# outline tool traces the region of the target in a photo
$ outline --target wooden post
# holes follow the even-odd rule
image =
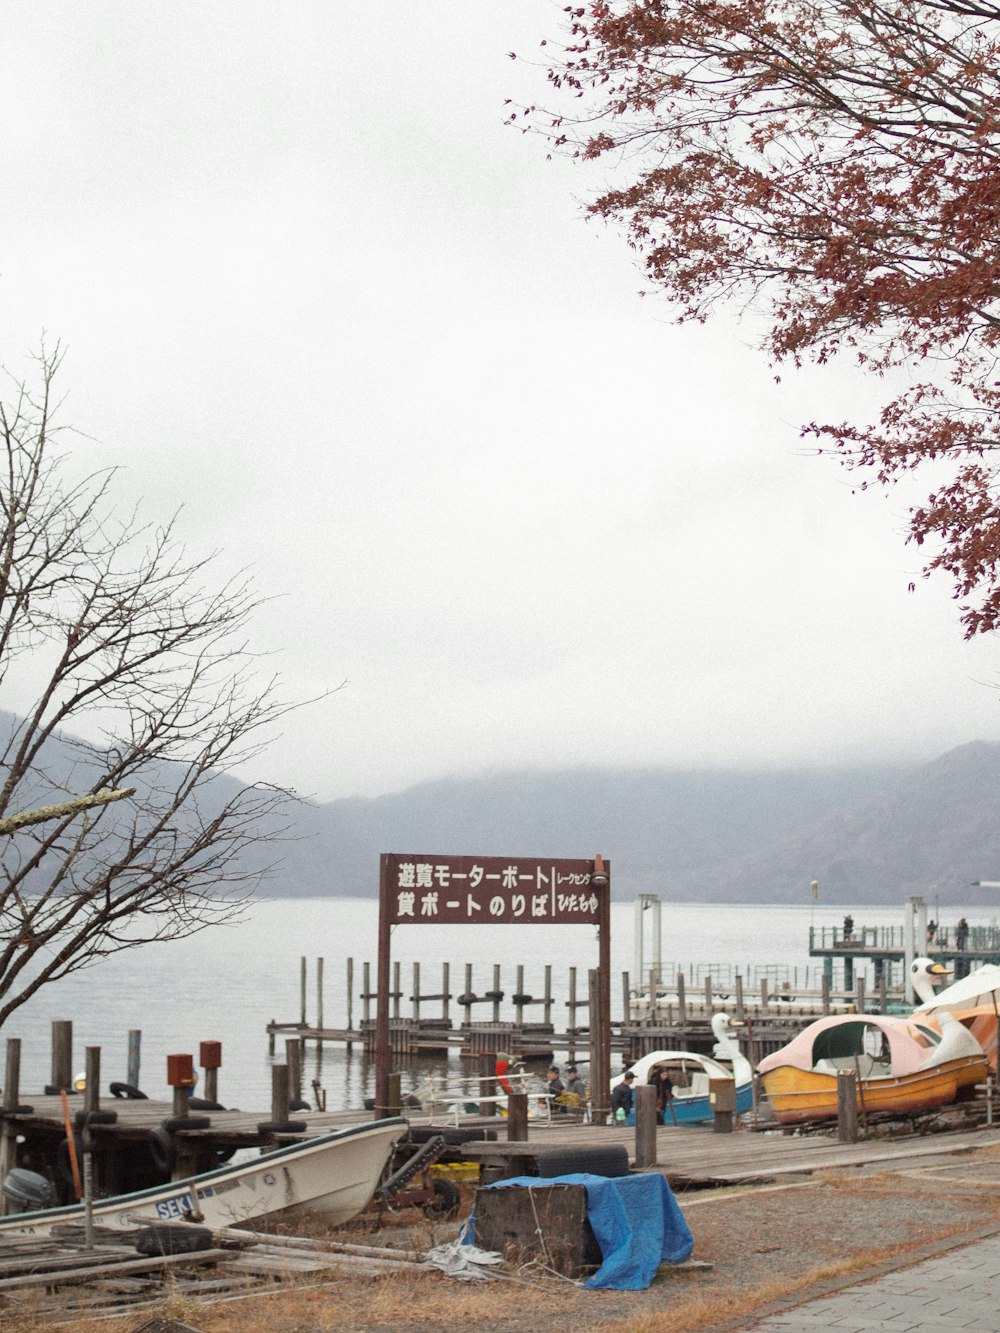
[[[363,971],[362,984],[363,988],[362,999],[362,1022],[367,1027],[370,1023],[370,1003],[372,994],[370,980],[370,963],[366,960],[363,964]]]
[[[100,1060],[101,1048],[97,1046],[86,1046],[85,1051],[85,1076],[84,1109],[87,1113],[100,1110]]]
[[[649,971],[648,978],[649,1003],[648,1012],[648,1021],[650,1025],[655,1025],[657,1018],[658,992],[659,989],[660,977],[658,970],[654,968]]]
[[[140,1088],[141,1046],[141,1030],[131,1029],[128,1034],[126,1081],[130,1086],[136,1088]]]
[[[289,1070],[287,1065],[276,1064],[272,1066],[271,1072],[272,1078],[271,1118],[274,1123],[284,1124],[290,1119],[290,1093]]]
[[[598,1124],[606,1123],[610,1117],[611,1045],[611,985],[610,866],[606,867],[601,855],[595,855],[592,882],[599,892],[598,937],[600,996],[600,1027],[601,1037],[598,1066],[591,1066],[592,1101]],[[606,882],[600,886],[601,878]]]
[[[450,1023],[450,965],[447,961],[442,964],[442,1014],[443,1026],[448,1027]]]
[[[346,959],[346,998],[347,1002],[346,1021],[347,1031],[353,1031],[353,1001],[354,979],[354,961],[353,956]],[[349,1039],[345,1046],[349,1054],[352,1050],[353,1044]]]
[[[307,961],[305,956],[300,956],[300,1023],[302,1027],[307,1026],[307,998],[306,994],[307,980]]]
[[[508,1141],[525,1142],[528,1138],[528,1094],[521,1092],[509,1093],[508,1102],[507,1133]]]
[[[859,1014],[863,1014],[866,1008],[865,979],[863,974],[858,973],[856,977],[856,1009]]]
[[[516,968],[516,977],[515,996],[520,997],[524,992],[524,968],[523,964],[518,964]],[[515,998],[515,1020],[519,1027],[523,1025],[524,1017],[524,1008],[523,1004],[519,999]]]
[[[499,994],[501,987],[501,969],[499,964],[493,964],[493,991],[495,996]],[[493,1004],[493,1016],[492,1020],[494,1025],[500,1024],[500,1001],[494,997]]]
[[[412,966],[412,1016],[415,1023],[419,1023],[420,1015],[420,965],[419,961],[415,961]]]
[[[858,1142],[857,1078],[855,1072],[842,1070],[837,1073],[837,1111],[838,1137],[841,1142]]]
[[[711,1016],[713,1009],[713,990],[712,977],[709,975],[705,977],[704,986],[706,1014]]]
[[[551,1012],[553,1003],[552,992],[552,968],[551,964],[545,964],[544,977],[543,1020],[547,1027],[551,1023]]]
[[[743,979],[741,974],[737,973],[735,977],[736,1005],[736,1017],[741,1021],[745,1021],[745,1011],[743,985]]]
[[[388,1117],[400,1116],[402,1108],[401,1077],[400,1072],[391,1072],[388,1077],[388,1089],[387,1112]]]
[[[194,1072],[193,1055],[185,1053],[167,1055],[167,1082],[173,1091],[173,1117],[183,1117],[188,1115],[191,1088],[194,1084]]]
[[[682,971],[678,968],[676,980],[677,986],[678,1010],[678,1021],[681,1026],[686,1025],[687,1019],[685,985],[685,979]]]
[[[496,1079],[496,1054],[492,1052],[481,1052],[479,1059],[479,1115],[486,1117],[495,1116],[497,1112],[495,1099],[497,1086]]]
[[[316,964],[316,991],[317,1011],[316,1028],[321,1030],[324,1026],[324,1001],[323,997],[324,981],[324,957],[317,957]]]
[[[822,1011],[824,1015],[830,1014],[830,979],[825,970],[821,980],[821,995]]]
[[[218,1101],[218,1071],[222,1064],[222,1045],[220,1041],[201,1041],[199,1051],[199,1063],[205,1074],[205,1099],[213,1101]]]
[[[769,1008],[769,993],[768,978],[762,977],[760,984],[761,1008],[763,1013],[767,1013]]]
[[[391,946],[391,910],[389,862],[387,854],[383,853],[380,859],[380,875],[377,980],[378,987],[375,1035],[375,1096],[374,1119],[387,1117],[389,1064],[390,1059],[389,1040],[390,1025],[389,1014],[389,985]],[[365,994],[370,992],[366,983]]]
[[[8,1038],[6,1044],[6,1065],[3,1086],[3,1097],[2,1104],[4,1109],[11,1110],[19,1104],[20,1094],[19,1080],[20,1072],[21,1038]],[[4,1180],[9,1172],[17,1165],[17,1130],[14,1122],[4,1121],[0,1129],[0,1183]],[[0,1193],[0,1215],[13,1210],[8,1204],[7,1198]]]
[[[634,1091],[636,1111],[635,1118],[635,1168],[639,1170],[655,1167],[657,1163],[657,1089],[651,1085],[637,1086]]]
[[[887,1011],[887,1006],[888,1002],[887,995],[887,979],[885,967],[880,969],[879,982],[879,1012],[884,1015]]]
[[[394,1019],[399,1019],[401,1015],[400,1005],[402,996],[401,975],[401,963],[397,960],[393,962],[392,974],[393,972],[393,1008],[392,1015]]]
[[[73,1078],[72,1065],[72,1045],[73,1023],[67,1020],[56,1020],[51,1023],[52,1045],[51,1084],[58,1091],[72,1089]]]
[[[290,1100],[302,1100],[302,1040],[298,1038],[286,1039],[286,1062],[288,1070]]]

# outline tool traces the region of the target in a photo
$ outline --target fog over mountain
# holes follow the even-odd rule
[[[598,851],[612,860],[614,897],[628,899],[641,892],[656,892],[667,900],[807,902],[813,878],[824,902],[896,904],[915,892],[938,896],[942,902],[966,901],[971,880],[1000,877],[996,812],[1000,804],[1000,745],[971,742],[919,768],[878,765],[847,770],[715,771],[610,768],[498,773],[474,779],[429,782],[378,800],[351,799],[303,808],[298,824],[303,840],[285,849],[284,865],[266,893],[374,894],[377,889],[379,851],[586,856]]]
[[[808,902],[810,881],[818,880],[822,902],[895,904],[918,892],[946,903],[967,901],[971,881],[999,878],[1000,744],[973,741],[916,768],[878,764],[850,769],[718,770],[595,767],[552,770],[499,771],[475,777],[433,780],[389,796],[289,804],[286,835],[255,853],[258,864],[274,864],[260,891],[267,897],[377,894],[380,852],[586,857],[598,852],[611,860],[614,897],[625,900],[646,892],[676,901]],[[64,739],[48,745],[36,790],[40,800],[53,790],[82,790],[95,777],[81,751]],[[223,800],[234,779],[220,773],[209,799]],[[0,730],[8,734],[14,718],[0,713]]]

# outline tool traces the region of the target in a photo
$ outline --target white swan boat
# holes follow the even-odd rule
[[[231,1163],[203,1174],[126,1194],[95,1200],[92,1206],[93,1223],[117,1229],[133,1229],[141,1221],[162,1222],[195,1217],[208,1227],[242,1226],[248,1221],[301,1210],[319,1214],[332,1226],[349,1220],[367,1207],[397,1141],[407,1133],[408,1123],[404,1118],[390,1118],[351,1126],[286,1146],[241,1163]],[[85,1209],[83,1203],[10,1214],[0,1218],[0,1235],[19,1232],[46,1233],[63,1223],[84,1221]],[[4,1191],[10,1198],[9,1182],[46,1185],[43,1177],[14,1170],[5,1182]]]
[[[711,1025],[716,1041],[711,1057],[687,1050],[660,1050],[652,1052],[629,1066],[635,1077],[635,1086],[648,1083],[655,1070],[666,1069],[672,1082],[672,1095],[665,1110],[664,1124],[684,1124],[711,1123],[714,1119],[714,1109],[710,1101],[710,1081],[716,1079],[736,1079],[736,1112],[741,1114],[752,1109],[752,1067],[740,1050],[733,1022],[725,1012],[718,1012],[712,1017]],[[611,1080],[612,1091],[623,1078],[624,1073]],[[634,1124],[634,1110],[625,1123]]]

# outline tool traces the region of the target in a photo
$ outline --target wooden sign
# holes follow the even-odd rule
[[[423,855],[390,853],[382,854],[381,909],[390,924],[599,924],[603,897],[609,892],[607,877],[595,884],[593,860]]]

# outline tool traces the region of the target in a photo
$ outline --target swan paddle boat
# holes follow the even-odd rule
[[[939,991],[934,990],[931,978],[951,975],[950,971],[939,964],[931,964],[929,959],[915,959],[912,968],[912,985],[921,1005],[914,1012],[914,1017],[934,1025],[945,1012],[951,1013],[978,1040],[989,1060],[991,1069],[996,1075],[998,1064],[998,1029],[1000,1025],[1000,965],[985,964]]]
[[[751,1110],[753,1073],[749,1062],[740,1050],[735,1029],[737,1025],[724,1011],[713,1015],[711,1025],[716,1041],[711,1057],[687,1050],[660,1050],[652,1052],[629,1066],[635,1077],[635,1087],[653,1081],[659,1069],[666,1069],[673,1085],[672,1094],[664,1113],[664,1125],[682,1125],[713,1123],[714,1109],[709,1099],[710,1079],[736,1079],[736,1114]],[[624,1072],[610,1081],[612,1090],[623,1079]],[[634,1108],[626,1119],[626,1124],[635,1124]]]
[[[828,1016],[809,1025],[784,1047],[759,1061],[758,1073],[776,1119],[782,1124],[837,1117],[838,1075],[844,1070],[858,1074],[857,1104],[861,1113],[913,1114],[955,1102],[973,1085],[986,1079],[988,1061],[977,1039],[953,1016],[945,1012],[932,1022],[915,1015],[908,1018],[861,1014]]]

